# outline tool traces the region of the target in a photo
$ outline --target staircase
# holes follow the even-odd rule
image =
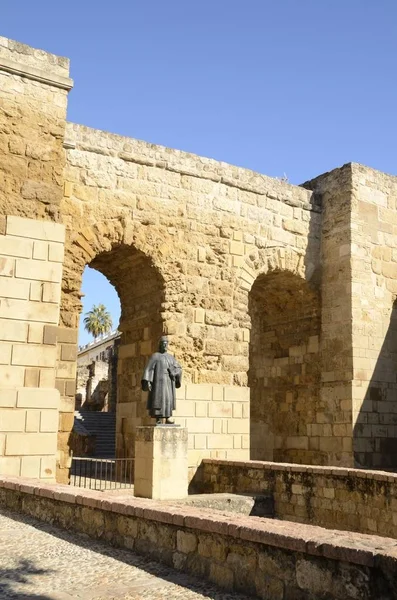
[[[75,416],[89,433],[94,434],[96,437],[95,453],[92,455],[97,458],[115,458],[116,454],[115,442],[116,434],[116,413],[88,411],[80,410],[82,411],[76,411]]]

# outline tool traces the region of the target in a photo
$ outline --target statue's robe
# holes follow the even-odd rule
[[[172,412],[176,407],[176,399],[175,388],[181,387],[182,371],[181,366],[173,356],[167,353],[156,352],[150,358],[146,366],[142,379],[142,388],[145,392],[149,390],[148,381],[151,385],[147,402],[147,408],[151,417],[159,418],[160,417],[168,418],[172,416]]]

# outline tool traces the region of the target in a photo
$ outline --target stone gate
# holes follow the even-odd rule
[[[396,317],[394,306],[397,290],[397,178],[351,163],[298,187],[228,164],[66,122],[67,95],[72,86],[68,60],[0,37],[0,473],[67,481],[70,462],[68,441],[73,422],[76,369],[77,328],[81,309],[81,279],[86,264],[102,272],[114,286],[121,302],[117,416],[117,455],[132,456],[135,426],[148,423],[139,383],[144,364],[164,332],[170,337],[170,348],[184,367],[184,384],[180,390],[176,421],[188,428],[191,477],[203,457],[289,461],[298,463],[395,467],[397,462]]]

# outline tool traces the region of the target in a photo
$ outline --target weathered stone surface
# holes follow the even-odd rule
[[[185,383],[195,386],[196,397],[184,396],[177,418],[179,425],[190,427],[189,464],[191,477],[203,457],[274,459],[299,463],[375,466],[395,467],[396,385],[393,365],[396,361],[394,300],[397,292],[395,243],[397,179],[351,163],[298,187],[253,172],[201,157],[65,122],[69,62],[6,39],[1,49],[0,80],[0,313],[2,342],[30,344],[25,365],[21,349],[2,347],[0,373],[6,389],[34,385],[36,375],[25,369],[40,368],[39,387],[53,386],[55,377],[62,382],[63,399],[69,396],[76,374],[74,349],[58,344],[73,344],[81,307],[81,278],[87,263],[102,272],[117,289],[122,306],[117,429],[118,455],[133,456],[135,427],[149,424],[139,384],[143,366],[162,333],[169,333],[171,350],[184,368]],[[57,363],[52,365],[51,347],[32,356],[34,343],[57,348]],[[60,452],[59,478],[67,478],[66,448]],[[214,387],[223,388],[223,397],[204,397]],[[250,388],[250,409],[238,404]],[[38,329],[27,330],[27,323],[44,325],[44,339]],[[231,388],[236,398],[225,397]],[[59,331],[71,333],[62,340]]]
[[[164,522],[164,514],[170,514],[170,508],[162,503],[122,496],[113,496],[113,502],[104,501],[100,492],[77,489],[69,486],[41,484],[36,480],[21,480],[3,476],[0,486],[0,505],[29,515],[56,526],[135,551],[182,571],[200,576],[200,580],[209,580],[227,590],[249,593],[249,597],[284,600],[321,597],[339,600],[363,598],[392,598],[396,596],[395,581],[391,574],[395,571],[395,540],[373,536],[325,530],[319,527],[288,523],[277,520],[228,515],[183,507],[171,506],[172,518],[182,519],[178,525]],[[376,561],[373,549],[374,544],[376,548]],[[95,543],[91,538],[90,545]]]

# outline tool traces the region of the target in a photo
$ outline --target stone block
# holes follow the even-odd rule
[[[234,439],[233,435],[221,434],[208,434],[207,437],[207,445],[208,449],[233,449],[234,445]]]
[[[8,277],[12,277],[14,273],[15,267],[15,259],[11,258],[8,258],[0,256],[0,276]]]
[[[23,367],[19,367],[7,365],[6,366],[0,365],[0,380],[2,388],[13,388],[22,387],[24,384],[24,380],[25,370]]]
[[[0,457],[0,475],[4,475],[15,476],[20,477],[21,461],[21,457],[9,457],[3,456],[5,457]]]
[[[0,389],[0,407],[3,408],[12,408],[16,406],[17,392],[16,390],[8,389]]]
[[[51,455],[55,456],[57,448],[57,433],[9,433],[6,438],[6,444],[5,455],[10,456]]]
[[[22,365],[36,367],[54,367],[56,360],[56,349],[53,347],[34,345],[29,346],[23,345],[14,345],[12,352],[12,365]]]
[[[232,402],[216,402],[212,401],[208,406],[209,410],[209,417],[224,417],[222,418],[232,417]]]
[[[230,401],[249,402],[250,398],[250,391],[248,387],[238,386],[225,386],[224,391],[224,397],[225,401]]]
[[[58,304],[60,302],[61,294],[61,285],[57,283],[50,283],[46,282],[42,284],[42,301],[45,302],[54,303]]]
[[[58,432],[58,424],[59,420],[58,415],[58,411],[54,409],[50,410],[42,410],[40,418],[40,432]]]
[[[29,282],[8,277],[0,276],[0,298],[21,299],[29,299]]]
[[[65,238],[65,226],[51,221],[42,221],[36,220],[13,216],[7,216],[6,234],[8,235],[40,240],[59,242],[64,244]]]
[[[194,416],[202,418],[204,418],[208,417],[208,409],[209,403],[206,401],[201,401],[197,402],[191,401],[185,401],[185,403],[188,402],[192,402],[194,405],[194,410],[193,414],[187,414],[184,416]]]
[[[21,321],[11,321],[4,319],[0,319],[0,340],[5,341],[16,341],[23,342],[27,341],[28,329],[28,324]]]
[[[43,330],[44,326],[43,324],[35,323],[30,323],[29,326],[28,341],[29,343],[42,344],[43,342]]]
[[[49,261],[63,263],[64,259],[64,245],[60,243],[50,243],[49,246]]]
[[[65,412],[73,413],[75,408],[75,398],[73,397],[62,397],[61,395],[60,404],[60,412],[67,413]]]
[[[244,243],[232,240],[230,242],[229,250],[231,255],[242,256],[244,255]]]
[[[23,389],[19,389],[17,396],[17,408],[41,408],[45,409],[54,408],[59,408],[60,400],[59,390],[55,389],[37,388],[39,389],[31,388],[27,388]]]
[[[74,345],[64,345],[64,343],[61,347],[61,360],[64,361],[75,361],[77,358],[77,347]]]
[[[25,259],[16,259],[15,274],[17,278],[57,283],[61,282],[62,274],[62,264],[58,263],[53,263],[41,261]]]
[[[49,345],[56,345],[58,337],[58,330],[61,329],[56,326],[51,325],[48,325],[44,326],[44,344]]]
[[[21,432],[25,430],[26,411],[13,408],[5,408],[0,410],[0,432]]]
[[[212,400],[212,386],[208,384],[186,384],[186,400]]]
[[[196,418],[186,418],[186,427],[190,433],[212,433],[213,427],[213,418],[200,418],[194,417]]]
[[[26,422],[25,431],[30,433],[34,433],[39,431],[40,425],[40,410],[27,410],[26,413]]]
[[[4,342],[0,342],[0,364],[4,365],[8,365],[11,361],[11,353],[12,345],[9,343]]]
[[[55,370],[51,368],[43,368],[45,369],[40,369],[39,380],[39,387],[42,388],[54,388],[55,386]]]
[[[188,476],[188,462],[187,458],[188,446],[188,433],[186,428],[172,427],[162,426],[164,427],[136,427],[135,454],[135,497],[147,497],[155,499],[179,499],[187,496]]]
[[[73,379],[72,381],[66,381],[65,391],[65,395],[68,396],[72,396],[74,397],[76,390],[76,383]]]
[[[195,323],[200,323],[204,324],[205,313],[204,309],[198,308],[194,310],[194,319]]]
[[[141,341],[140,344],[140,354],[144,356],[149,356],[152,352],[152,341],[150,340],[146,340],[148,341]]]
[[[136,356],[137,348],[136,342],[131,344],[121,345],[119,349],[119,352],[118,357],[122,359]]]
[[[69,432],[72,430],[74,421],[74,413],[66,412],[68,413],[60,413],[59,416],[59,421],[57,424],[57,429],[61,432]]]
[[[5,442],[6,436],[4,433],[0,433],[0,456],[4,456],[5,448]]]
[[[38,260],[47,261],[48,259],[48,244],[47,242],[39,241],[35,241],[33,247],[33,259]]]
[[[191,533],[179,530],[177,532],[177,550],[184,554],[188,554],[197,551],[197,539],[196,535]]]
[[[33,240],[14,238],[16,237],[4,236],[0,236],[0,254],[11,257],[28,258],[32,257]]]
[[[250,423],[248,419],[228,419],[227,424],[227,432],[230,434],[248,434],[250,430]]]
[[[213,385],[212,388],[212,400],[217,401],[222,401],[224,397],[224,386],[220,385]]]
[[[40,302],[42,301],[43,283],[35,281],[34,281],[30,283],[30,291],[29,298],[31,301]]]
[[[76,377],[76,363],[71,361],[65,362],[67,361],[61,361],[63,362],[58,362],[56,369],[56,378],[71,379],[75,379]]]
[[[48,303],[44,304],[38,302],[18,300],[16,299],[7,299],[5,303],[0,303],[0,319],[15,319],[23,321],[37,321],[47,323],[57,323],[59,318],[59,309],[57,305]]]
[[[21,474],[20,472],[21,477],[34,478],[40,478],[40,470],[41,458],[36,456],[25,456],[27,457],[22,457],[21,462]]]
[[[54,479],[56,472],[56,460],[55,456],[46,456],[41,458],[40,471],[40,478],[45,479]]]

